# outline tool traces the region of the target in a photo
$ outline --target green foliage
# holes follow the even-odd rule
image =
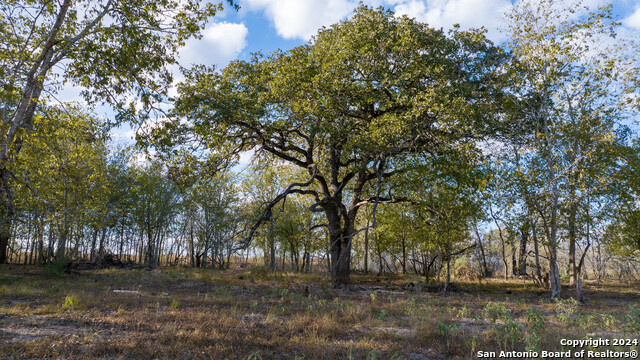
[[[621,31],[611,12],[611,5],[587,7],[584,0],[575,0],[570,7],[560,6],[553,0],[529,1],[517,1],[507,14],[507,31],[509,38],[506,45],[512,55],[511,62],[504,72],[504,106],[507,141],[502,149],[495,151],[490,167],[491,175],[487,182],[492,204],[498,208],[495,222],[506,225],[505,233],[525,232],[544,234],[548,251],[553,299],[561,292],[558,267],[558,249],[563,241],[567,241],[570,249],[574,249],[580,233],[605,233],[593,227],[606,228],[624,216],[612,216],[627,197],[626,190],[621,191],[619,173],[625,162],[620,160],[620,154],[629,152],[629,132],[622,123],[637,116],[637,100],[638,86],[637,80],[640,69],[636,56],[639,44],[636,40],[618,35]],[[608,239],[619,239],[620,223]],[[593,203],[609,204],[595,207]],[[569,255],[575,260],[576,253]]]
[[[375,317],[379,320],[384,321],[388,319],[389,317],[389,311],[386,309],[381,309],[377,316]]]
[[[371,292],[369,296],[372,302],[376,302],[377,300],[377,296],[375,292]]]
[[[69,258],[65,257],[60,258],[56,259],[51,262],[47,263],[43,268],[43,273],[45,276],[54,278],[62,276],[69,271],[68,267],[70,263]]]
[[[407,300],[405,305],[403,309],[404,314],[408,316],[412,316],[416,314],[418,310],[416,298],[414,297],[409,297]]]
[[[459,324],[455,323],[451,323],[439,322],[435,325],[438,331],[441,336],[445,337],[447,349],[451,348],[450,347],[451,342],[454,336],[459,328]]]
[[[541,311],[537,309],[532,307],[527,312],[527,325],[530,333],[535,335],[540,336],[545,329],[546,325],[546,319],[544,315]]]
[[[493,302],[488,302],[483,311],[484,315],[490,319],[494,324],[499,319],[505,319],[510,317],[510,312],[508,308],[503,303]]]
[[[539,352],[543,333],[546,327],[546,320],[542,312],[535,308],[530,308],[527,312],[527,322],[526,322],[528,331],[526,333],[524,337],[525,349],[528,351],[534,351]]]
[[[381,355],[378,351],[374,350],[372,350],[368,352],[366,356],[366,360],[376,360],[381,359]]]
[[[149,138],[158,144],[170,144],[187,133],[201,140],[201,145],[224,157],[233,158],[243,151],[254,150],[259,158],[282,161],[301,170],[288,184],[297,184],[265,207],[263,214],[273,215],[276,203],[293,194],[310,196],[314,209],[332,219],[340,213],[348,214],[348,223],[328,222],[330,236],[346,235],[331,240],[331,250],[337,253],[350,246],[358,210],[366,205],[382,202],[373,196],[378,172],[386,173],[381,177],[386,185],[398,174],[411,170],[414,160],[427,163],[433,153],[438,153],[441,162],[454,162],[447,154],[456,152],[459,146],[467,149],[474,145],[460,141],[468,135],[482,131],[492,117],[491,90],[494,66],[502,61],[502,53],[485,39],[482,33],[456,31],[448,35],[406,17],[397,17],[391,12],[359,6],[351,18],[323,30],[307,45],[268,55],[257,54],[251,61],[235,61],[220,72],[212,68],[196,67],[185,74],[185,81],[178,86],[179,96],[174,115],[190,119],[184,126],[172,123],[152,131]],[[282,238],[297,239],[299,233],[294,220],[285,222],[281,232]],[[335,281],[344,281],[348,270],[332,271]],[[343,201],[345,193],[358,200],[350,204]],[[268,221],[272,216],[261,216],[261,221]],[[250,235],[254,236],[258,226],[252,228]],[[172,146],[161,146],[169,153]],[[311,174],[310,181],[301,179]],[[333,265],[346,266],[347,262]]]
[[[259,360],[263,359],[263,358],[260,351],[257,351],[252,353],[247,356],[246,360]]]
[[[62,309],[65,311],[78,309],[79,303],[80,303],[76,296],[70,295],[71,296],[66,296],[62,305]]]
[[[623,326],[623,331],[626,336],[640,336],[640,308],[634,306],[625,317],[625,322]]]
[[[174,299],[173,299],[170,305],[171,308],[174,309],[179,309],[181,306],[180,302],[178,300]]]
[[[578,307],[578,303],[575,299],[571,298],[565,299],[555,299],[554,307],[555,309],[557,318],[561,321],[568,325],[575,323],[575,317]]]
[[[457,313],[457,317],[461,318],[465,318],[469,316],[471,314],[471,310],[465,305],[461,308],[459,309]]]
[[[505,319],[505,324],[500,328],[500,333],[502,333],[503,338],[502,349],[514,349],[517,343],[521,342],[524,331],[521,325],[517,319],[515,319],[509,314]]]

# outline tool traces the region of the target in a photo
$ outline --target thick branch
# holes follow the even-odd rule
[[[368,204],[374,204],[395,203],[406,202],[410,202],[412,201],[408,198],[391,198],[379,197],[375,196],[359,202],[354,205],[354,209]]]
[[[249,245],[255,233],[261,224],[271,219],[272,214],[272,210],[279,202],[284,200],[288,195],[296,193],[299,194],[310,194],[318,198],[318,194],[314,190],[300,189],[311,185],[315,179],[316,169],[315,164],[311,164],[310,167],[312,171],[310,178],[306,182],[300,183],[293,183],[289,185],[285,191],[280,194],[270,202],[266,204],[266,206],[257,222],[252,226],[247,237],[241,241],[239,245],[233,249],[234,251],[246,249]]]

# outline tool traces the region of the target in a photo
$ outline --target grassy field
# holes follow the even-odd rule
[[[92,358],[149,359],[419,359],[477,358],[477,351],[548,351],[577,350],[560,344],[560,339],[609,338],[636,339],[640,332],[640,290],[637,284],[585,284],[586,305],[579,305],[569,299],[558,302],[548,301],[548,293],[527,282],[490,279],[477,283],[457,283],[453,292],[431,293],[405,289],[407,283],[418,281],[416,277],[384,278],[375,276],[353,275],[354,286],[349,290],[332,290],[326,276],[301,274],[268,274],[261,269],[217,271],[196,269],[160,269],[152,271],[112,269],[84,271],[79,274],[44,276],[42,268],[4,265],[0,267],[0,359],[83,359]],[[635,345],[630,347],[611,346],[607,349],[627,350],[639,348]]]

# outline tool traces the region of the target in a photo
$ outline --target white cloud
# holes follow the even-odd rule
[[[628,17],[624,19],[623,24],[629,27],[637,29],[640,29],[640,7],[638,7],[633,14]]]
[[[498,32],[498,28],[502,25],[503,14],[511,5],[510,0],[433,0],[429,1],[411,0],[403,1],[396,5],[394,9],[397,15],[406,15],[410,17],[414,17],[420,21],[427,23],[430,27],[449,29],[455,24],[459,24],[464,29],[485,27],[488,31],[488,36],[495,41],[501,40],[503,35]]]
[[[485,26],[489,31],[489,35],[495,40],[499,39],[498,29],[504,12],[512,3],[508,0],[364,0],[365,4],[373,7],[382,6],[393,9],[398,15],[406,15],[427,23],[432,27],[448,29],[457,23],[466,28]],[[286,39],[292,39],[296,38],[307,40],[322,26],[329,26],[348,16],[359,3],[355,0],[244,0],[244,5],[250,11],[264,11],[265,16],[270,20],[280,36]]]
[[[220,22],[209,26],[204,30],[202,39],[190,39],[180,53],[180,57],[179,61],[181,65],[188,67],[192,64],[197,64],[214,65],[221,67],[226,66],[228,62],[236,58],[247,45],[247,41],[248,29],[244,24]]]
[[[292,39],[296,38],[306,40],[310,39],[312,35],[316,34],[318,29],[323,26],[327,26],[337,22],[347,16],[357,4],[353,1],[337,0],[246,0],[245,2],[249,10],[256,11],[264,11],[267,18],[271,20],[278,34],[285,39]]]

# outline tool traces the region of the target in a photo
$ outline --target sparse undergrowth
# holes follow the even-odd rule
[[[217,271],[193,269],[127,270],[98,270],[56,277],[42,276],[42,269],[17,266],[2,266],[0,281],[0,357],[12,359],[33,358],[67,359],[112,358],[205,359],[209,358],[248,359],[388,359],[475,358],[476,351],[565,351],[558,339],[609,338],[617,337],[636,338],[640,332],[640,309],[628,307],[639,302],[640,293],[635,286],[600,285],[590,284],[585,285],[586,306],[569,299],[552,302],[547,299],[548,294],[529,284],[491,280],[480,283],[461,283],[455,292],[447,294],[404,291],[401,285],[407,281],[396,277],[389,287],[383,286],[386,280],[375,276],[352,276],[356,286],[350,290],[333,290],[324,276],[303,274],[275,274],[254,270]]]

